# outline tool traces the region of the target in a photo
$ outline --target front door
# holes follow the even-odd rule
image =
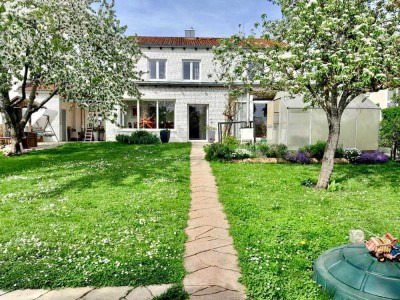
[[[61,127],[61,141],[67,141],[67,111],[64,109],[62,109],[61,112],[61,121],[60,119]]]
[[[267,136],[267,111],[268,103],[266,102],[260,102],[254,101],[253,113],[254,119],[255,133],[257,138],[266,138]]]
[[[189,140],[207,140],[206,131],[207,121],[208,105],[189,105],[188,108]]]

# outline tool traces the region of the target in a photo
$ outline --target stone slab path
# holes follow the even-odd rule
[[[218,190],[209,164],[204,158],[203,144],[193,142],[191,156],[191,185],[192,199],[188,225],[185,232],[188,236],[184,257],[184,262],[187,274],[184,280],[184,285],[185,289],[190,295],[190,300],[241,300],[245,299],[245,289],[238,281],[240,274],[240,270],[237,263],[237,254],[233,246],[233,241],[228,231],[229,225],[218,198]]]
[[[150,300],[154,297],[159,296],[168,290],[172,285],[165,284],[163,285],[152,285],[135,288],[126,286],[127,287],[113,287],[95,288],[91,287],[75,288],[67,288],[60,290],[18,290],[10,292],[0,291],[0,300],[79,300]]]

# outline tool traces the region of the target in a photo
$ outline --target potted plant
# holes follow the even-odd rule
[[[163,128],[165,129],[160,130],[160,139],[162,143],[168,143],[170,138],[170,130],[167,128]]]
[[[105,130],[104,126],[100,125],[99,127],[98,125],[98,131],[99,135],[98,139],[99,141],[103,141],[104,139]]]
[[[267,143],[267,128],[266,124],[262,124],[262,125],[261,129],[262,133],[261,143]]]
[[[207,130],[207,134],[209,143],[214,143],[215,139],[216,132],[216,128],[210,125],[206,127]]]
[[[99,139],[99,128],[97,127],[93,127],[93,141],[98,141]]]

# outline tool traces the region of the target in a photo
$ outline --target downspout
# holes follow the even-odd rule
[[[247,127],[250,127],[250,95],[248,92],[246,95],[247,104],[246,119]]]

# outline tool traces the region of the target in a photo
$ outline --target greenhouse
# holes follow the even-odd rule
[[[267,113],[266,122],[268,143],[282,143],[288,146],[289,150],[295,150],[305,145],[314,143],[321,140],[326,142],[328,135],[328,124],[325,112],[320,108],[311,108],[305,109],[307,105],[303,101],[303,97],[298,95],[290,95],[289,93],[279,92],[273,101],[269,102],[267,106]],[[380,118],[380,108],[364,95],[360,95],[353,100],[344,111],[341,122],[341,131],[339,144],[345,148],[357,148],[361,150],[378,150]]]

